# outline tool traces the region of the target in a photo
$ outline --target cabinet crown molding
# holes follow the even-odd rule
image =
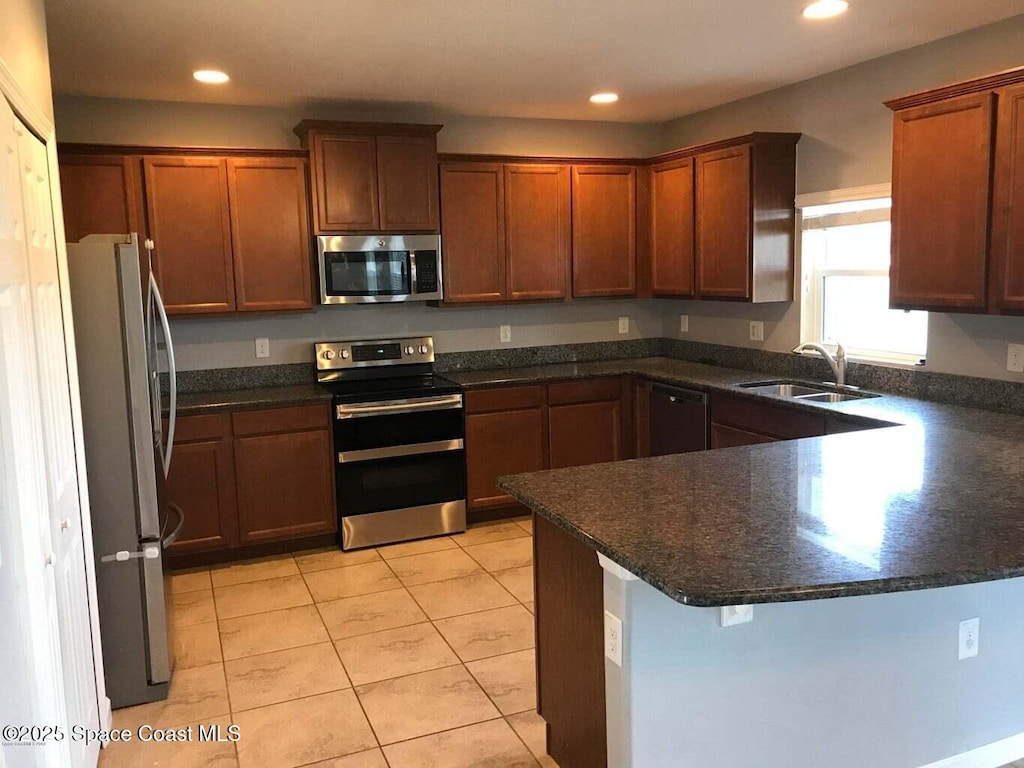
[[[895,111],[938,102],[962,96],[991,91],[1024,82],[1024,67],[1017,67],[982,77],[963,81],[907,95],[884,102],[886,106]]]

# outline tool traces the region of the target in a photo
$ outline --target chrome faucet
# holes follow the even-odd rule
[[[836,385],[839,389],[845,386],[846,374],[846,353],[844,347],[840,344],[836,343],[836,352],[834,356],[822,345],[818,343],[805,343],[800,345],[792,351],[799,354],[807,350],[812,350],[818,352],[830,366],[834,374],[836,381]]]

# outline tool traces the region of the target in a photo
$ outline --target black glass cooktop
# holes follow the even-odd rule
[[[343,380],[320,383],[333,394],[335,403],[371,402],[381,400],[393,400],[420,397],[442,396],[461,392],[460,386],[439,376],[430,374],[411,376],[401,376],[378,378],[365,378],[354,380]]]

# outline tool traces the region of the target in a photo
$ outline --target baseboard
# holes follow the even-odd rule
[[[999,768],[1017,760],[1024,759],[1024,732],[986,745],[961,754],[922,766],[921,768]]]

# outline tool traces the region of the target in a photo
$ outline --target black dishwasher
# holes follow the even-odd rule
[[[708,445],[708,398],[706,393],[658,384],[652,384],[650,394],[650,440],[651,456],[657,456],[707,450]]]

